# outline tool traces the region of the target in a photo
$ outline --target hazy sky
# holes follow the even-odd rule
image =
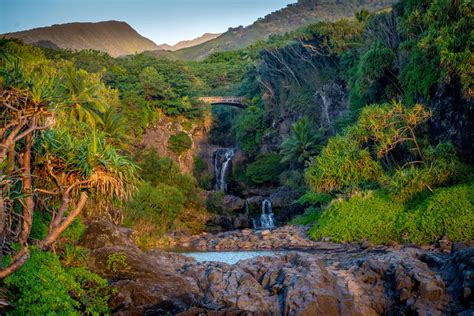
[[[17,31],[55,24],[71,22],[94,22],[108,20],[118,20],[127,22],[142,35],[151,39],[158,44],[165,43],[173,44],[178,41],[197,37],[207,32],[216,33],[225,31],[230,27],[250,24],[258,18],[284,7],[288,4],[296,2],[296,0],[0,0],[0,33],[4,33]]]

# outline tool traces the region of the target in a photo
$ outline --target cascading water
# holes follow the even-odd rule
[[[270,199],[264,199],[262,203],[262,212],[259,220],[260,224],[259,228],[274,228],[275,224],[274,215],[272,211],[272,203]]]
[[[222,148],[215,151],[213,156],[214,170],[216,182],[215,189],[219,191],[226,192],[227,190],[226,175],[228,171],[231,161],[235,154],[235,149]]]

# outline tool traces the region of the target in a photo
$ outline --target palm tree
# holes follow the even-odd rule
[[[62,110],[65,111],[69,119],[75,120],[86,123],[94,128],[97,123],[103,123],[99,114],[104,112],[107,109],[105,105],[107,101],[106,97],[107,89],[100,81],[97,75],[92,75],[83,70],[79,70],[71,64],[67,64],[64,70],[63,96],[64,104],[66,108]]]
[[[282,156],[282,162],[292,162],[303,166],[309,162],[310,158],[316,155],[320,151],[323,136],[325,129],[321,128],[316,131],[312,130],[308,120],[306,117],[293,124],[289,135],[285,137],[280,147],[280,153]]]
[[[115,110],[114,106],[107,106],[106,110],[100,115],[102,122],[98,128],[101,133],[115,146],[119,148],[126,149],[126,146],[130,138],[127,134],[126,127],[125,129],[126,123],[124,117],[119,115]]]

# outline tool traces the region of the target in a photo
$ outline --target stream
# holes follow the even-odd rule
[[[214,251],[212,252],[194,252],[182,253],[183,255],[194,258],[198,262],[221,262],[229,264],[234,264],[242,260],[250,259],[255,257],[262,256],[270,256],[282,254],[285,252],[283,251]]]

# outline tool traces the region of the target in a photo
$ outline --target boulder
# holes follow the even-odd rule
[[[124,315],[129,314],[142,314],[148,311],[159,311],[169,313],[176,313],[187,310],[190,306],[201,300],[202,296],[196,283],[192,278],[185,277],[175,272],[175,265],[181,265],[195,262],[191,259],[180,255],[168,256],[161,252],[154,252],[146,253],[139,249],[128,237],[124,230],[106,221],[98,221],[90,224],[86,230],[81,245],[89,249],[88,266],[91,270],[111,280],[111,286],[118,292],[111,304],[112,309]],[[114,267],[112,263],[114,258],[121,258]]]
[[[236,196],[230,195],[225,195],[222,201],[222,205],[221,206],[224,212],[232,212],[236,211],[243,210],[245,206],[245,200]]]

